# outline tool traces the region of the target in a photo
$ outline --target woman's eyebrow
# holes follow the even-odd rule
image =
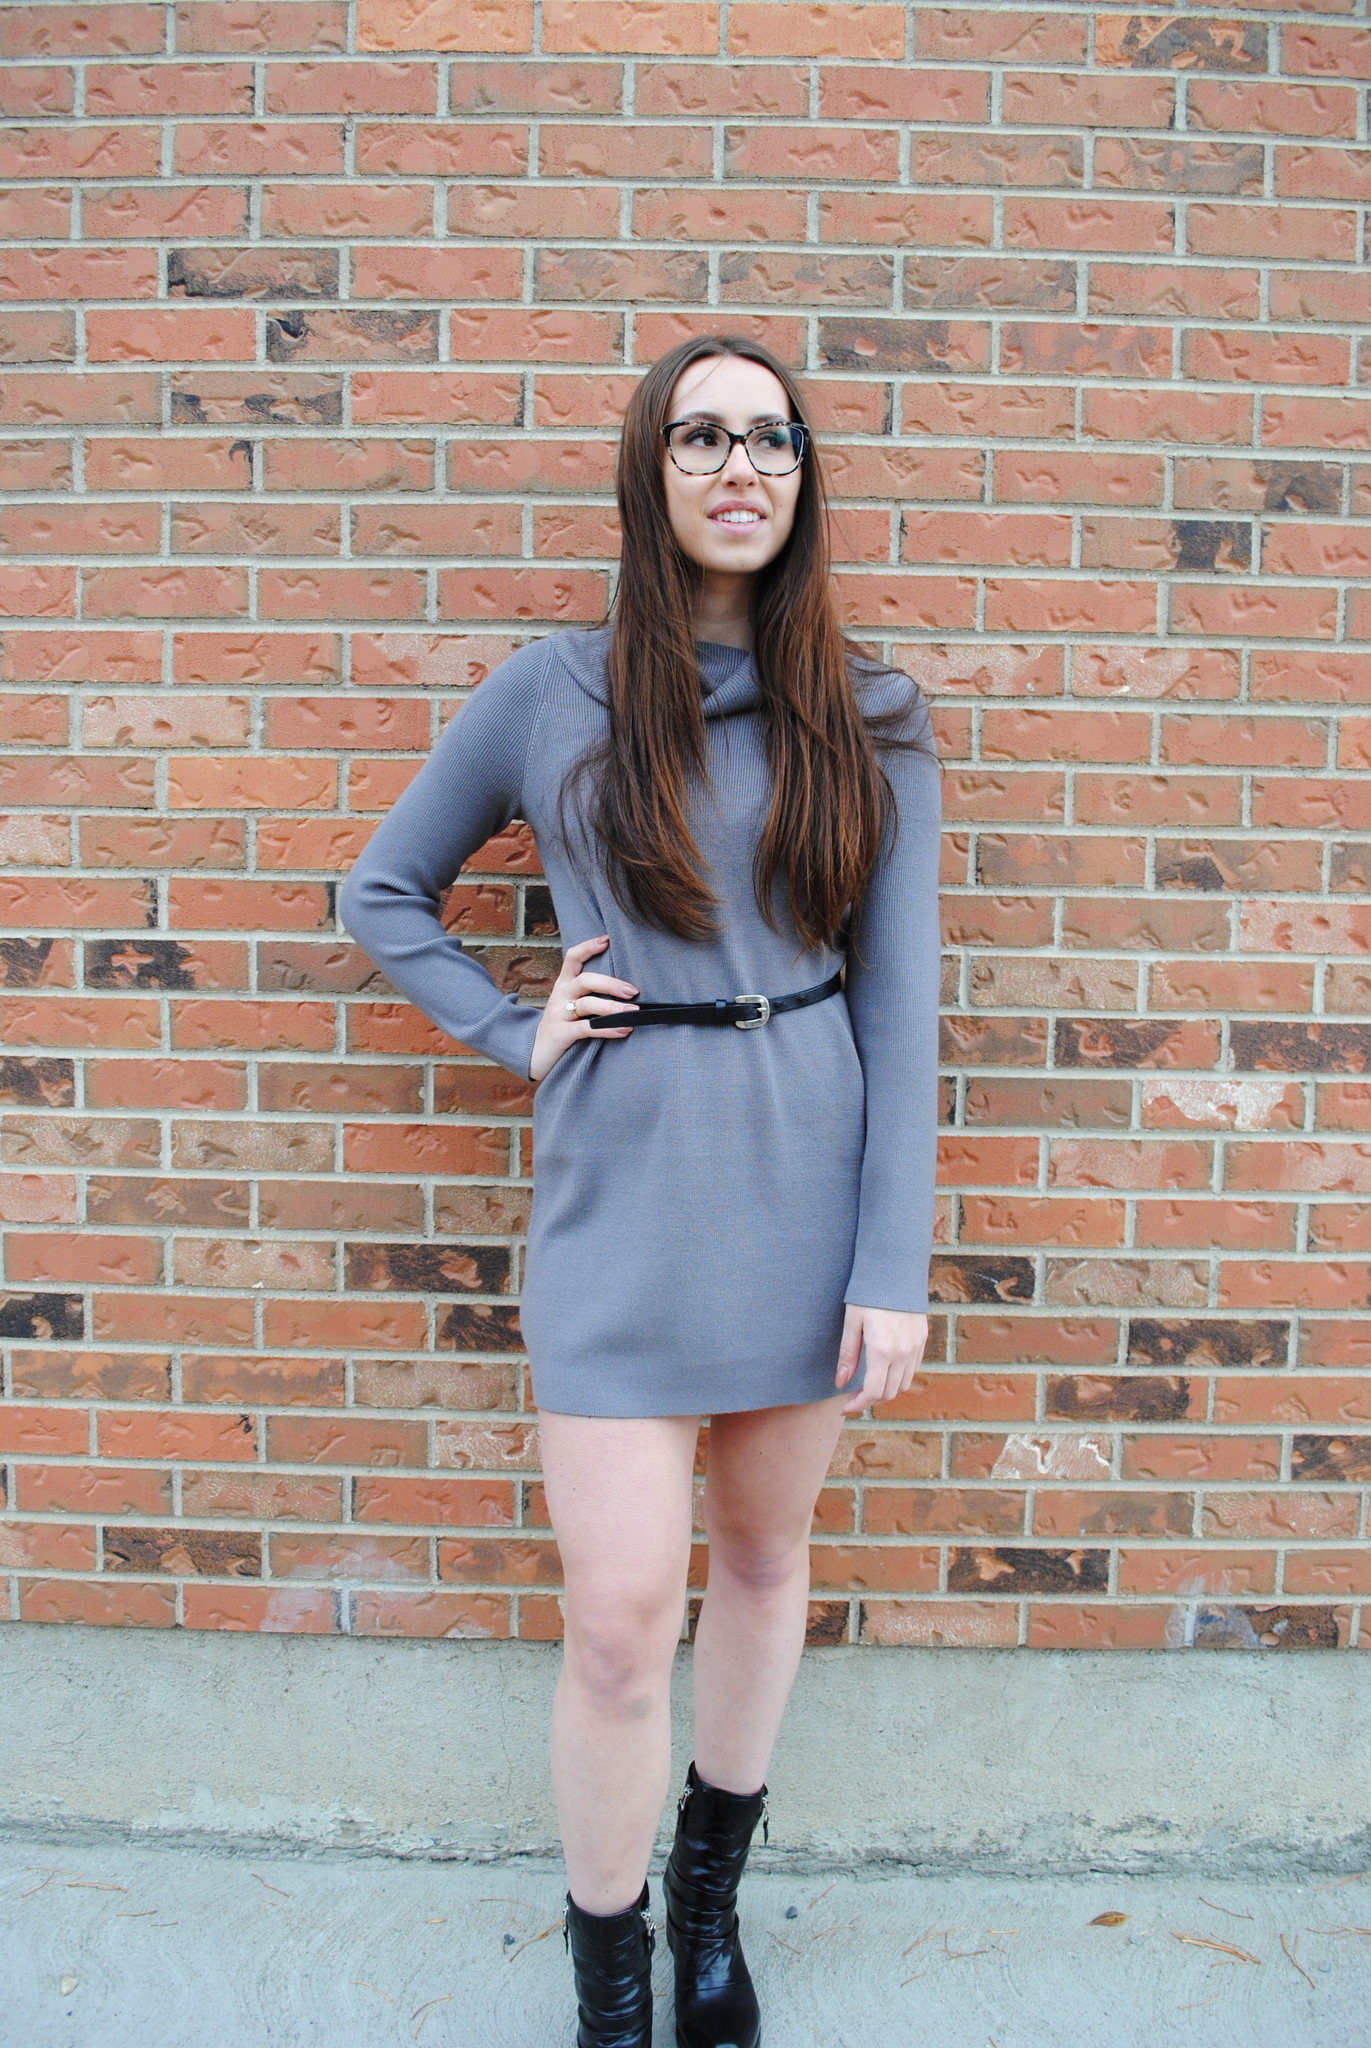
[[[720,415],[703,409],[696,409],[680,416],[681,419],[723,425],[724,421]],[[771,424],[789,424],[781,415],[773,413],[766,415],[755,415],[749,424],[753,426]]]

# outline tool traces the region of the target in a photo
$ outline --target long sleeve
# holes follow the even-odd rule
[[[922,747],[886,751],[883,762],[896,796],[898,822],[864,899],[848,958],[846,996],[865,1080],[866,1126],[856,1245],[845,1300],[868,1307],[921,1311],[928,1307],[928,1265],[932,1245],[937,1126],[937,1082],[940,939],[938,908],[940,784],[927,707],[919,697],[904,728]]]
[[[499,991],[486,970],[439,921],[439,899],[467,859],[519,813],[525,759],[549,664],[545,645],[520,649],[491,673],[447,726],[418,775],[393,806],[346,878],[338,901],[344,927],[396,987],[439,1028],[526,1079],[540,1012]]]

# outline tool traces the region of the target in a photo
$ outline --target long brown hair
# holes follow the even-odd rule
[[[707,357],[737,356],[765,366],[785,388],[793,420],[804,422],[803,397],[793,377],[765,345],[728,334],[686,340],[658,359],[635,389],[626,410],[615,483],[624,541],[607,658],[608,731],[572,780],[588,787],[587,820],[598,839],[616,901],[643,922],[692,941],[715,933],[717,900],[690,824],[690,790],[707,784],[707,743],[694,632],[694,607],[703,574],[672,533],[665,496],[663,435],[676,382],[687,365]],[[775,884],[783,875],[794,924],[807,948],[837,942],[848,910],[859,902],[881,850],[893,800],[877,754],[880,723],[864,719],[848,672],[848,655],[862,652],[841,632],[831,594],[827,507],[821,465],[811,439],[805,456],[792,532],[776,558],[754,576],[751,588],[753,643],[773,795],[754,861],[754,887],[761,915],[776,929]]]

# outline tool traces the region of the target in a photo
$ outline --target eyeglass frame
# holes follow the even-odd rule
[[[727,468],[734,448],[739,442],[746,446],[751,434],[768,425],[784,424],[792,436],[796,433],[801,437],[795,460],[790,469],[779,471],[761,471],[747,448],[748,457],[756,475],[776,477],[792,474],[801,467],[811,438],[808,426],[800,421],[760,422],[745,433],[733,433],[717,421],[684,418],[668,422],[663,428],[663,440],[670,458],[680,473],[688,475],[717,475]],[[678,427],[686,425],[707,425],[726,435],[728,442],[727,452],[718,466],[714,470],[695,471],[687,470],[677,461],[669,436]]]

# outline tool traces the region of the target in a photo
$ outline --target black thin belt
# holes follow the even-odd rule
[[[803,990],[774,998],[752,994],[702,1003],[641,1002],[634,1011],[602,1015],[588,1020],[592,1034],[626,1026],[637,1028],[647,1025],[692,1024],[711,1026],[733,1026],[744,1031],[762,1027],[774,1016],[821,1002],[842,991],[842,972],[836,972],[826,981]]]

